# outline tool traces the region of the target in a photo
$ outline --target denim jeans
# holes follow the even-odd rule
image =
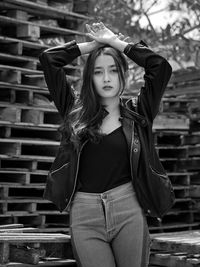
[[[70,230],[73,253],[78,266],[81,267],[144,267],[148,266],[150,245],[150,237],[146,219],[138,202],[131,182],[130,182],[114,188],[103,193],[94,193],[76,192],[70,208]]]

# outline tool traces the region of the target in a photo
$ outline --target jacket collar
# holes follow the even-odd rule
[[[120,111],[122,118],[127,118],[132,120],[136,123],[143,127],[145,127],[147,125],[147,121],[145,117],[141,115],[137,112],[136,111],[132,106],[132,99],[128,99],[120,98]]]
[[[143,116],[139,114],[135,109],[135,112],[131,106],[132,101],[131,99],[127,99],[129,100],[120,97],[120,110],[121,118],[119,119],[127,118],[132,120],[141,126],[144,127],[147,125],[147,119]],[[104,119],[109,113],[104,107],[103,109],[103,113],[102,115]]]

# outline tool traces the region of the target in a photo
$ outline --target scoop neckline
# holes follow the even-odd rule
[[[120,126],[114,129],[114,130],[107,134],[108,133],[102,133],[103,136],[108,136],[112,134],[118,130],[123,126],[121,124]]]

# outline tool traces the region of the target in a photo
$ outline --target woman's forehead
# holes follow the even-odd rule
[[[108,55],[102,54],[100,55],[96,58],[94,66],[95,68],[102,67],[109,67],[116,66],[114,59],[111,55]]]

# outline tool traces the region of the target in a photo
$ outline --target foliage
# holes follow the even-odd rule
[[[191,67],[200,68],[200,4],[199,0],[167,0],[164,6],[162,0],[100,0],[98,1],[90,0],[93,4],[93,14],[94,20],[102,20],[105,24],[113,29],[117,33],[121,32],[127,36],[130,36],[131,42],[136,42],[142,39],[155,49],[159,50],[162,54],[173,62],[175,69]],[[158,27],[152,22],[152,18],[156,14],[154,13],[161,14],[169,13],[172,17],[166,25]],[[144,26],[144,19],[148,22]],[[158,9],[161,4],[161,10]],[[156,7],[157,11],[153,11]],[[177,15],[173,18],[173,14]]]

